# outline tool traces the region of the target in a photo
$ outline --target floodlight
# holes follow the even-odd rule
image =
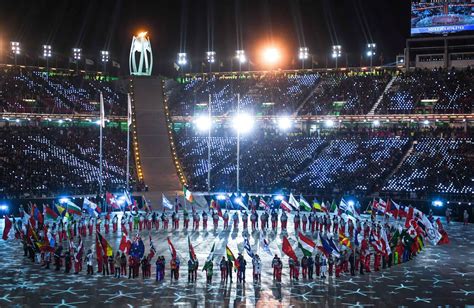
[[[64,123],[64,120],[60,119],[61,120],[58,120],[59,125],[60,124]]]
[[[50,58],[52,55],[52,49],[51,45],[43,45],[43,57],[46,58]]]
[[[355,206],[355,202],[353,200],[349,200],[347,203],[348,205],[352,207]]]
[[[73,48],[73,59],[77,61],[78,60],[80,60],[82,56],[81,54],[82,50],[79,48]]]
[[[333,45],[332,48],[332,57],[335,58],[341,57],[342,53],[342,46],[340,45]]]
[[[61,203],[66,203],[70,200],[67,198],[60,198],[59,201]]]
[[[300,60],[304,60],[308,59],[309,55],[309,51],[308,47],[300,47],[299,50],[298,56]]]
[[[280,201],[284,199],[284,196],[282,195],[277,195],[273,198],[276,200],[279,200]]]
[[[109,61],[109,51],[103,50],[101,52],[101,61],[105,63]]]
[[[194,123],[198,131],[208,131],[211,127],[211,123],[209,119],[209,117],[204,116],[200,116],[195,119]]]
[[[263,50],[263,58],[266,63],[270,64],[274,64],[279,61],[281,56],[279,51],[277,48],[273,47],[268,47]]]
[[[19,42],[13,41],[11,43],[11,52],[15,55],[19,55],[21,53],[20,44]]]
[[[251,131],[253,127],[254,123],[254,120],[250,115],[243,113],[240,114],[234,117],[233,122],[233,126],[238,132],[243,133],[247,133]]]
[[[246,58],[245,51],[243,50],[237,50],[236,52],[236,56],[237,60],[241,63],[245,63],[246,62]]]
[[[187,54],[183,52],[179,52],[181,53],[178,53],[178,65],[186,65],[187,63]]]
[[[236,197],[234,200],[235,203],[240,204],[242,203],[242,198],[240,197]]]
[[[326,127],[333,127],[334,125],[334,121],[331,119],[327,119],[326,121],[325,119],[325,123],[324,121]]]
[[[227,197],[223,194],[220,194],[216,196],[217,200],[225,200],[226,198]]]
[[[215,61],[216,52],[214,51],[207,51],[206,54],[206,58],[208,63],[214,63]]]
[[[429,123],[429,120],[424,120],[423,123],[425,125],[429,125],[430,121]]]
[[[433,206],[437,207],[441,207],[443,206],[443,202],[442,201],[438,199],[439,200],[435,200],[432,202]]]
[[[378,120],[374,120],[373,122],[373,126],[379,126],[380,125],[380,121]]]
[[[372,56],[374,55],[373,51],[369,50],[368,52],[367,50],[367,56],[371,57]]]
[[[4,204],[3,204],[1,205],[0,206],[0,211],[6,212],[6,210],[7,212],[9,208],[8,205]]]
[[[292,122],[291,118],[287,116],[283,116],[278,119],[278,125],[281,130],[285,131],[291,128],[293,123]]]

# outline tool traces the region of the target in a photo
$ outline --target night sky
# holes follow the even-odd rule
[[[20,41],[28,63],[35,63],[43,44],[51,44],[57,60],[60,64],[67,61],[73,47],[82,47],[84,56],[97,59],[101,49],[111,50],[111,58],[121,62],[123,73],[127,73],[129,49],[132,35],[141,30],[149,30],[155,61],[154,74],[172,74],[177,51],[183,50],[191,56],[192,71],[200,72],[205,51],[212,46],[217,53],[217,63],[224,62],[223,70],[230,69],[230,60],[238,46],[246,51],[255,68],[260,68],[260,48],[272,42],[284,49],[285,55],[281,68],[292,68],[295,64],[296,53],[300,45],[306,44],[319,67],[325,67],[327,60],[332,65],[330,54],[332,45],[341,44],[351,66],[358,66],[365,63],[361,56],[368,42],[377,42],[377,64],[382,53],[385,63],[395,62],[395,55],[403,52],[405,39],[409,37],[410,0],[206,0],[143,1],[137,0],[1,0],[0,5],[0,38],[2,50],[2,62],[8,61],[9,40]],[[345,64],[345,57],[339,61]]]

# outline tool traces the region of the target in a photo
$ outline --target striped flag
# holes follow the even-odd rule
[[[259,202],[259,206],[262,208],[264,208],[264,210],[270,210],[270,206],[267,204],[263,198],[264,197],[260,198]]]
[[[188,243],[190,259],[195,262],[197,260],[197,256],[196,255],[193,247],[190,241],[189,235],[188,237]]]
[[[162,203],[163,207],[171,210],[173,209],[173,204],[166,198],[164,194],[162,194]]]
[[[191,191],[186,188],[188,187],[183,186],[183,192],[185,199],[189,202],[193,202],[193,198],[192,193]]]
[[[314,251],[316,246],[315,242],[310,239],[311,238],[304,236],[300,231],[298,234],[298,246],[301,250],[305,256],[312,256],[313,252]]]
[[[289,199],[288,203],[292,206],[294,210],[299,210],[299,207],[300,205],[292,193],[290,193]]]
[[[244,247],[248,255],[252,258],[254,257],[254,253],[250,245],[248,237],[245,237],[244,240]]]
[[[268,240],[267,240],[262,236],[260,239],[260,246],[264,252],[265,252],[271,256],[273,256],[273,255],[269,247],[269,243]]]
[[[176,259],[177,254],[175,249],[169,237],[168,236],[167,240],[169,247],[172,257],[172,259]]]
[[[299,204],[301,208],[302,207],[305,211],[311,211],[312,208],[311,207],[309,203],[304,199],[303,195],[300,194],[300,200]]]
[[[292,207],[290,206],[286,200],[282,200],[280,204],[280,207],[285,211],[289,213],[292,211]]]

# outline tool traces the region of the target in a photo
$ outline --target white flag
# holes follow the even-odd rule
[[[162,194],[162,203],[163,207],[171,210],[173,209],[173,204],[166,198],[164,194]]]
[[[105,111],[104,106],[103,95],[101,91],[100,93],[100,123],[101,127],[105,128]]]
[[[289,203],[295,210],[299,210],[299,203],[293,195],[291,192],[289,198]]]
[[[129,127],[132,123],[132,114],[131,97],[129,92],[128,95],[128,106],[127,121]]]

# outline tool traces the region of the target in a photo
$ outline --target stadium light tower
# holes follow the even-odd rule
[[[336,59],[335,60],[335,64],[336,70],[338,67],[338,58],[341,57],[342,53],[342,46],[340,45],[333,45],[332,48],[332,58]]]
[[[79,61],[81,59],[82,55],[82,50],[79,48],[73,48],[73,58],[75,61]]]
[[[48,71],[49,69],[49,58],[53,57],[52,56],[52,49],[51,45],[43,45],[43,57],[46,61],[46,66]]]
[[[302,62],[302,69],[304,69],[304,66],[305,62],[309,57],[309,51],[308,47],[300,47],[299,50],[298,57]]]
[[[15,41],[11,41],[13,42],[10,42],[11,47],[11,51],[14,57],[15,65],[17,64],[17,56],[20,55],[21,52],[20,43]]]
[[[206,54],[206,59],[209,65],[209,72],[212,72],[212,64],[216,63],[215,62],[216,51],[207,51]]]
[[[101,62],[106,63],[109,61],[109,51],[103,50],[101,52]]]
[[[366,53],[370,60],[370,67],[372,67],[372,61],[373,57],[375,54],[376,44],[374,43],[368,43],[367,46],[367,51]]]

